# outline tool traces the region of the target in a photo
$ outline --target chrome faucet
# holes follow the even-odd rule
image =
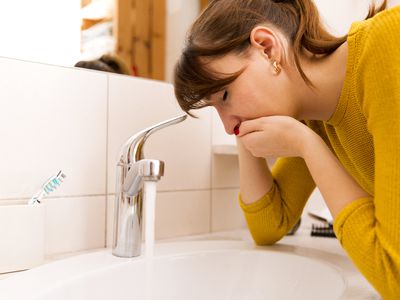
[[[117,166],[116,194],[114,212],[114,230],[112,251],[113,255],[120,257],[133,257],[141,255],[142,229],[143,191],[143,181],[158,181],[164,174],[164,162],[162,161],[144,158],[143,149],[146,139],[154,132],[174,124],[184,121],[188,115],[182,115],[157,124],[141,131],[129,138],[122,148]]]

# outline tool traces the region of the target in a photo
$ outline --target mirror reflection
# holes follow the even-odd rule
[[[179,55],[186,31],[190,24],[198,14],[201,6],[205,6],[208,1],[201,0],[47,0],[9,0],[0,2],[0,35],[2,39],[0,50],[0,56],[49,64],[72,67],[79,63],[90,61],[97,69],[118,67],[118,73],[162,80],[170,81],[174,63]]]
[[[118,73],[126,74],[171,82],[174,64],[179,56],[187,29],[203,8],[208,4],[209,0],[47,0],[1,0],[0,5],[0,36],[2,40],[0,48],[0,56],[56,65],[72,67],[83,61],[96,61],[89,63],[100,68],[113,68],[118,65]],[[333,6],[330,2],[315,0],[322,16],[327,22],[328,28],[333,34],[342,35],[346,33],[353,20],[363,19],[370,1],[359,0],[355,1],[339,1]]]

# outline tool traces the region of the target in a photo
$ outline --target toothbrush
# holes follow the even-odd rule
[[[28,204],[32,205],[37,203],[41,203],[41,199],[45,196],[49,194],[60,186],[66,176],[61,170],[57,173],[57,175],[51,177],[43,184],[41,189],[28,201]]]

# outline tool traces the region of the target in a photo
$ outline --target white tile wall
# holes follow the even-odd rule
[[[155,219],[155,239],[162,239],[180,236],[198,234],[210,232],[211,212],[211,190],[197,191],[193,190],[191,191],[157,192]],[[114,195],[109,195],[107,205],[107,247],[112,246],[114,207]]]
[[[146,127],[181,113],[174,98],[172,86],[164,83],[81,69],[65,68],[10,59],[0,58],[0,134],[2,141],[0,160],[0,200],[17,201],[22,198],[26,201],[49,176],[62,169],[68,176],[63,185],[47,199],[46,230],[46,255],[99,247],[110,244],[111,239],[115,182],[115,165],[121,145],[133,134]],[[245,226],[244,219],[237,202],[239,180],[237,156],[212,156],[211,149],[212,144],[235,144],[235,137],[227,135],[215,111],[205,109],[197,113],[201,119],[191,119],[156,133],[146,142],[145,157],[164,160],[166,164],[165,175],[159,183],[156,216],[156,235],[158,239],[205,232],[231,229]],[[333,10],[330,1],[315,0],[327,24],[339,34],[345,33],[352,21],[363,17],[367,4],[362,0],[349,3],[342,1]],[[194,8],[191,14],[183,12],[182,1],[170,1],[168,5],[169,15],[179,12],[187,15],[186,24],[196,15]],[[323,207],[324,203],[317,191],[305,208]],[[167,56],[172,57],[180,50],[176,48]],[[353,12],[343,17],[343,11]],[[169,23],[169,31],[176,23]]]
[[[212,109],[212,141],[213,145],[227,144],[230,145],[236,145],[236,139],[234,135],[228,135],[226,132],[222,122],[220,119],[218,114],[215,109]]]
[[[213,155],[212,164],[212,189],[219,188],[239,188],[239,174],[238,155]]]
[[[302,225],[311,228],[311,224],[316,222],[315,221],[315,220],[311,218],[309,218],[308,212],[312,211],[313,212],[317,212],[327,208],[326,204],[318,188],[316,188],[311,195],[304,208],[302,218]]]
[[[45,181],[61,169],[67,174],[68,178],[60,189],[54,192],[53,196],[100,194],[105,194],[106,133],[107,76],[98,72],[78,71],[73,69],[0,58],[0,135],[2,140],[0,160],[1,167],[0,172],[0,199],[30,197],[41,185]]]
[[[210,208],[211,192],[208,190],[204,191],[190,191],[162,192],[157,195],[156,212],[155,235],[156,239],[170,238],[180,236],[195,234],[200,234],[210,232]]]
[[[111,75],[109,83],[109,117],[108,190],[109,194],[115,192],[115,167],[121,147],[129,137],[140,130],[159,122],[182,114],[174,97],[172,85],[148,80]],[[165,175],[159,183],[157,188],[161,191],[210,189],[211,128],[210,113],[207,109],[199,113],[200,119],[189,118],[184,122],[161,130],[153,134],[146,142],[144,153],[146,158],[159,159],[165,161]]]
[[[318,8],[322,19],[325,23],[330,32],[338,36],[342,35],[347,34],[348,31],[352,22],[362,20],[367,16],[368,8],[374,1],[364,0],[354,0],[350,1],[344,0],[337,1],[323,0],[314,0],[314,1]],[[400,4],[400,0],[388,0],[388,8]],[[375,1],[375,2],[379,4],[383,1]]]
[[[2,141],[0,160],[0,200],[16,201],[22,198],[26,201],[47,178],[62,169],[68,176],[63,185],[47,200],[46,231],[47,236],[46,253],[51,254],[101,247],[111,240],[115,178],[115,165],[121,145],[133,134],[146,127],[181,113],[174,98],[172,86],[164,83],[81,69],[65,68],[10,59],[0,58],[0,134]],[[165,175],[158,184],[158,193],[156,217],[156,235],[158,239],[183,235],[230,229],[246,226],[237,201],[237,195],[239,183],[237,156],[211,155],[212,144],[235,144],[235,138],[226,134],[216,112],[208,109],[197,112],[201,119],[191,119],[156,133],[146,142],[145,157],[164,160],[166,164]],[[332,9],[331,1],[315,0],[327,24],[339,34],[345,33],[352,21],[363,17],[369,1],[359,0],[349,3],[342,1]],[[169,1],[168,10],[170,15],[177,13],[186,15],[185,25],[196,15],[196,9],[191,9],[190,15],[183,11],[183,1]],[[316,191],[305,209],[325,206],[321,197]],[[180,50],[176,48],[167,56],[172,57]],[[173,20],[168,31],[176,25]],[[343,11],[352,11],[347,15],[343,15]]]
[[[202,118],[198,120],[190,120],[155,134],[148,142],[145,152],[147,157],[158,158],[166,161],[165,177],[159,182],[158,189],[156,237],[163,238],[196,233],[205,230],[218,231],[246,227],[245,221],[237,201],[239,181],[237,156],[210,155],[210,146],[216,144],[235,145],[235,138],[226,134],[218,115],[214,110],[205,110],[197,113]],[[153,83],[136,81],[126,78],[122,80],[110,76],[110,114],[108,168],[108,193],[114,192],[115,178],[114,167],[120,145],[134,132],[146,126],[172,116],[180,110],[174,107],[174,100],[169,86],[157,87],[165,91],[167,100],[162,104],[163,110],[157,110],[161,103],[152,96],[158,92],[153,89]],[[351,23],[364,17],[369,1],[360,0],[354,1],[340,1],[334,4],[325,0],[315,0],[325,21],[332,32],[339,35],[346,33]],[[181,24],[189,24],[196,16],[196,9],[189,3],[184,7],[181,0],[168,1],[168,12],[170,16],[184,13],[185,17]],[[171,71],[180,49],[170,43],[167,57],[172,58],[168,60],[167,79],[171,81]],[[325,207],[321,194],[316,189],[304,210]],[[108,203],[107,232],[107,240],[111,241],[113,195]],[[211,194],[209,213],[199,198],[200,194]],[[169,19],[169,32],[176,26],[176,20]],[[182,41],[182,30],[185,26],[179,26],[180,33],[174,38]],[[145,102],[137,102],[138,93],[147,97],[142,98]],[[197,213],[193,220],[193,210],[197,205]],[[148,110],[152,111],[151,115],[140,113]],[[208,229],[204,221],[208,218],[210,222]],[[125,97],[132,94],[132,98]],[[397,0],[390,3],[399,3]],[[274,164],[272,159],[269,164]]]
[[[107,208],[106,215],[106,247],[110,247],[112,246],[113,238],[113,227],[114,213],[114,209],[115,195],[108,195],[107,198],[107,203],[106,210]]]
[[[111,244],[115,179],[115,165],[121,145],[133,134],[150,125],[181,114],[174,97],[172,85],[159,82],[88,70],[60,67],[4,58],[0,58],[0,134],[2,141],[0,180],[0,200],[27,201],[47,179],[61,169],[68,175],[61,187],[46,198],[46,255],[103,247]],[[158,195],[156,213],[156,239],[211,232],[212,212],[218,216],[224,213],[231,227],[235,225],[237,210],[227,211],[227,195],[217,192],[213,196],[215,206],[211,203],[212,186],[233,188],[237,186],[237,165],[234,158],[222,158],[220,165],[225,170],[212,170],[212,114],[210,108],[197,112],[199,119],[190,118],[183,123],[161,130],[148,139],[145,149],[145,157],[165,160],[165,175],[158,184]],[[231,176],[221,176],[228,170]],[[216,222],[215,228],[224,227]]]
[[[47,205],[46,210],[46,230],[45,234],[46,244],[46,255],[91,249],[94,248],[100,248],[105,246],[105,229],[106,207],[106,200],[105,196],[95,196],[91,197],[83,197],[55,198],[44,200]]]
[[[212,217],[211,224],[211,232],[230,230],[247,227],[245,219],[241,209],[239,205],[238,197],[239,189],[212,189],[212,208],[211,212]]]

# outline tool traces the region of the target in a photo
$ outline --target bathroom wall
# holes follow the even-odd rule
[[[46,255],[103,247],[111,241],[115,179],[115,167],[121,145],[134,133],[157,122],[181,114],[173,94],[173,89],[170,84],[84,69],[76,69],[29,62],[13,59],[0,58],[0,134],[1,138],[0,173],[0,204],[26,202],[50,176],[63,169],[67,177],[62,185],[46,199]],[[230,183],[230,175],[211,169],[212,118],[210,109],[199,112],[199,119],[191,119],[158,132],[148,139],[144,152],[146,157],[165,160],[165,176],[159,181],[156,214],[156,238],[168,238],[191,234],[207,233],[213,230],[242,226],[245,222],[240,222],[225,209],[236,206],[235,186]]]
[[[0,129],[1,145],[0,166],[0,206],[9,201],[16,203],[25,202],[34,194],[44,181],[61,169],[67,174],[66,182],[46,200],[46,255],[103,247],[110,244],[112,224],[115,181],[115,166],[120,146],[130,135],[149,125],[180,114],[174,98],[172,86],[165,83],[88,70],[68,68],[4,58],[0,58]],[[238,181],[237,156],[213,154],[213,146],[220,144],[234,145],[234,138],[226,135],[215,112],[207,109],[197,112],[199,119],[191,119],[158,132],[148,140],[145,150],[146,157],[161,159],[166,162],[165,175],[159,183],[156,213],[156,235],[158,239],[245,227],[245,223],[237,203]],[[317,192],[313,197],[315,204],[322,205],[321,197]]]
[[[225,230],[237,228],[241,228],[246,226],[242,213],[239,208],[237,199],[238,187],[239,189],[237,155],[215,155],[210,147],[211,171],[211,184],[210,227],[211,231]],[[166,80],[171,83],[173,79],[173,69],[176,61],[179,57],[187,31],[194,19],[199,15],[200,7],[200,1],[196,0],[167,0],[167,29],[166,62]],[[225,133],[214,110],[209,112],[211,137],[210,145],[223,144],[235,145],[235,139]],[[169,236],[164,234],[160,234],[160,236]],[[167,224],[172,224],[170,220]]]
[[[25,203],[50,176],[62,169],[68,176],[61,188],[47,200],[46,241],[46,253],[50,254],[98,247],[104,245],[104,227],[106,207],[105,198],[106,191],[107,109],[107,76],[101,73],[76,71],[72,69],[10,59],[0,58],[0,135],[1,139],[0,172],[0,210],[3,199],[17,202],[22,198]]]
[[[156,238],[164,238],[190,234],[210,232],[211,198],[211,177],[210,173],[211,165],[211,119],[209,110],[205,110],[200,113],[200,119],[189,119],[183,123],[159,131],[149,138],[145,147],[145,156],[149,158],[156,158],[165,161],[165,175],[158,185],[158,196],[156,206]],[[111,239],[113,204],[113,193],[115,189],[115,163],[117,159],[120,146],[132,133],[157,122],[181,114],[173,94],[172,85],[141,79],[136,79],[115,75],[110,75],[109,80],[108,155],[108,184],[107,188],[108,200],[107,235],[109,244]]]

